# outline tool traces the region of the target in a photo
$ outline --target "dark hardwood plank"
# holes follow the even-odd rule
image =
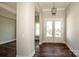
[[[34,56],[35,57],[76,57],[65,44],[61,43],[43,43],[43,44],[39,46],[39,50],[37,51],[36,52]]]
[[[0,57],[16,57],[16,41],[13,41],[5,44],[1,44],[0,47]]]

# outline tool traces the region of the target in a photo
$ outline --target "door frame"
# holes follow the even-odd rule
[[[65,43],[64,38],[63,40],[64,31],[63,33],[64,29],[63,30],[64,26],[61,27],[63,27],[62,30],[62,35],[61,33],[62,37],[58,38],[60,37],[56,38],[58,37],[55,37],[55,19],[50,18],[46,18],[45,20],[44,18],[44,29],[43,27],[44,33],[44,38],[43,42],[52,42],[56,43],[54,42],[58,43]],[[52,40],[48,40],[46,37],[46,29],[45,31],[46,27],[46,23],[47,21],[52,21],[53,25],[52,23],[53,33],[53,39]],[[64,22],[61,20],[62,22],[62,26]],[[51,20],[49,20],[49,19],[50,19]],[[59,41],[60,42],[58,42],[58,41]]]

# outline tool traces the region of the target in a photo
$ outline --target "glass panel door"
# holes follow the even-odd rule
[[[46,36],[48,37],[52,37],[52,29],[53,31],[52,26],[52,21],[47,21],[46,26]]]
[[[46,19],[45,28],[45,41],[50,42],[54,41],[53,40],[53,21],[48,19],[47,21]]]
[[[58,18],[54,20],[50,19],[47,19],[45,25],[45,31],[44,35],[45,33],[45,38],[44,36],[45,41],[50,42],[57,42],[62,41],[62,31],[63,31],[62,27],[63,23],[62,25],[62,19]]]
[[[62,23],[59,19],[59,21],[55,21],[55,37],[61,37],[62,27]]]

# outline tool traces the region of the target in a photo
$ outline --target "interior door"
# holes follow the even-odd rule
[[[55,20],[51,19],[47,19],[46,21],[45,19],[45,23],[44,27],[45,25],[44,34],[44,41],[47,42],[63,42],[63,23],[61,19],[53,19]]]

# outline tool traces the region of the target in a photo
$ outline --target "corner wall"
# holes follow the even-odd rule
[[[67,10],[67,28],[66,26],[67,30],[67,38],[66,42],[69,47],[73,52],[76,56],[79,56],[79,45],[78,47],[79,43],[79,3],[75,2],[77,3],[72,3]]]

